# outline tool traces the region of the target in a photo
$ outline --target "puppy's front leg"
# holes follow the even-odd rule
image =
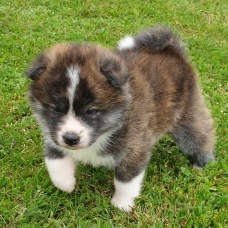
[[[74,176],[76,164],[74,160],[69,156],[68,155],[64,155],[60,152],[55,149],[51,148],[47,148],[49,149],[46,149],[45,158],[45,162],[51,179],[53,184],[58,188],[61,190],[69,193],[73,191],[75,187],[76,181],[75,176]]]
[[[130,212],[134,206],[134,201],[135,197],[139,196],[144,175],[145,171],[142,171],[141,173],[134,177],[129,181],[121,181],[117,179],[117,177],[114,178],[115,193],[111,201],[112,204],[122,210],[127,211],[125,212]]]

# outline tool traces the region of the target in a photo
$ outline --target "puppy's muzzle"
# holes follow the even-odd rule
[[[80,137],[78,135],[70,133],[63,135],[63,139],[66,144],[70,146],[73,146],[78,144],[80,140]]]

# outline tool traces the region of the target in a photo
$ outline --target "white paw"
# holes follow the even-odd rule
[[[76,179],[73,177],[66,177],[66,178],[63,176],[54,177],[52,176],[51,178],[54,185],[61,190],[65,192],[71,193],[75,188],[76,183]]]
[[[113,197],[110,203],[122,210],[128,212],[130,212],[134,206],[134,201],[135,197],[139,196],[141,187],[141,183],[142,183],[145,171],[142,172],[142,173],[132,179],[131,181],[127,182],[122,182],[118,180],[115,177],[114,180],[115,192]]]
[[[61,190],[69,193],[73,191],[75,187],[76,181],[74,174],[75,170],[75,162],[70,157],[66,156],[64,158],[56,159],[51,159],[45,158],[46,165],[49,172],[49,174],[53,184],[58,188]]]
[[[201,167],[196,164],[194,164],[193,167],[194,170],[201,170],[203,168]]]
[[[111,201],[111,204],[126,212],[130,212],[134,206],[134,197],[125,196],[115,193]]]

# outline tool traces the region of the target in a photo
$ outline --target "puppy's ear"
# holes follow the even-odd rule
[[[34,62],[31,66],[26,72],[26,76],[33,80],[38,80],[42,73],[46,70],[47,66],[47,60],[44,54],[41,54]]]
[[[114,86],[114,87],[119,88],[123,86],[127,79],[128,73],[127,68],[124,62],[116,56],[112,55],[114,56],[107,56],[99,60],[100,69],[101,73],[107,78],[108,82]]]

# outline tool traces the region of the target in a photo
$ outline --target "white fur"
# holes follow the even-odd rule
[[[201,167],[200,167],[196,164],[194,164],[193,167],[194,170],[201,170],[203,168]]]
[[[57,138],[58,145],[62,146],[63,147],[68,147],[68,145],[64,142],[63,137],[65,134],[70,133],[77,135],[80,139],[79,143],[78,144],[73,146],[76,150],[77,149],[83,148],[88,146],[91,139],[91,132],[92,132],[89,126],[85,126],[75,115],[73,109],[73,103],[75,95],[76,90],[80,80],[79,75],[80,69],[76,66],[72,66],[68,68],[67,67],[67,71],[66,75],[70,80],[70,85],[68,88],[68,94],[70,106],[69,110],[67,114],[64,119],[58,127]]]
[[[104,166],[109,167],[111,168],[115,166],[117,161],[110,155],[99,154],[100,150],[105,149],[107,145],[109,142],[109,138],[113,132],[111,131],[104,134],[99,137],[91,146],[81,149],[74,150],[61,147],[55,144],[50,135],[48,132],[48,128],[44,129],[45,128],[42,128],[45,139],[45,143],[58,150],[63,152],[64,154],[68,155],[76,162],[80,161],[81,162],[85,164],[90,164],[94,166]]]
[[[76,117],[75,116],[71,110],[69,110],[69,111],[62,123],[59,125],[58,126],[57,140],[59,145],[63,147],[67,147],[63,139],[63,135],[67,133],[71,133],[75,134],[80,137],[80,140],[78,144],[73,146],[72,148],[78,149],[83,148],[88,146],[91,140],[91,133],[92,131],[89,126],[86,126]]]
[[[120,209],[125,211],[127,212],[131,211],[134,206],[134,201],[135,197],[139,196],[144,175],[145,171],[143,171],[143,172],[131,180],[131,181],[126,183],[118,181],[118,180],[114,178],[115,193],[111,201],[112,204]]]
[[[114,167],[117,161],[110,155],[105,155],[98,153],[102,150],[105,150],[109,142],[110,138],[110,136],[117,130],[115,129],[106,133],[102,135],[90,146],[81,149],[77,149],[72,147],[72,149],[68,149],[61,146],[58,146],[53,140],[49,129],[46,123],[42,117],[36,113],[35,114],[36,118],[40,124],[45,141],[46,145],[50,145],[51,147],[63,152],[65,154],[67,154],[71,156],[76,162],[79,161],[85,164],[90,164],[94,166],[99,166]],[[61,140],[60,141],[60,144],[62,144],[62,136],[65,130],[69,130],[69,131],[73,130],[73,132],[77,131],[77,127],[81,127],[82,131],[84,127],[79,120],[79,122],[75,119],[73,119],[72,122],[70,121],[63,127],[61,132],[59,133],[57,141]],[[85,127],[86,129],[88,135],[89,133],[89,129]],[[84,138],[83,133],[80,137]],[[77,122],[80,126],[75,126],[77,125]],[[42,106],[39,107],[42,108]]]
[[[74,160],[68,156],[63,157],[65,158],[54,159],[50,159],[46,157],[45,160],[46,165],[49,172],[50,177],[54,185],[61,190],[69,193],[73,191],[75,187],[76,181],[74,176],[75,168],[76,164]]]
[[[67,69],[67,74],[66,74],[69,79],[70,79],[70,86],[68,88],[68,93],[70,104],[71,109],[72,107],[74,98],[76,89],[78,84],[79,84],[80,79],[79,77],[79,73],[80,71],[78,67],[76,66],[72,66],[68,68]]]
[[[118,49],[121,50],[126,49],[130,49],[134,48],[135,45],[133,37],[129,36],[127,36],[123,38],[119,41],[118,45]]]
[[[67,150],[67,153],[71,156],[77,161],[80,161],[85,164],[90,164],[94,166],[99,166],[114,167],[117,161],[110,155],[106,155],[98,153],[103,149],[105,149],[108,143],[109,139],[109,138],[113,132],[109,132],[102,135],[90,146],[82,149],[76,150]]]

